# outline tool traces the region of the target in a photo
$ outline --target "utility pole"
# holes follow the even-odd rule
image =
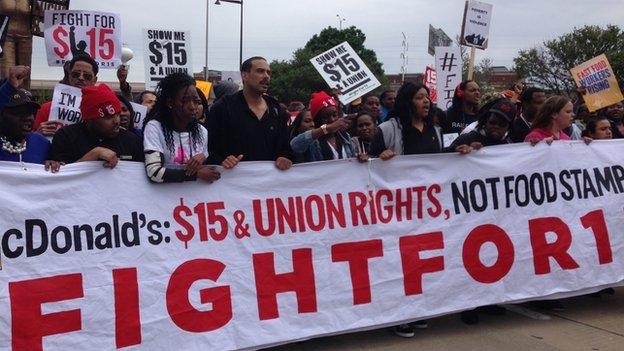
[[[402,83],[404,82],[404,78],[408,63],[409,63],[408,53],[409,49],[409,45],[406,34],[402,32],[403,41],[402,42],[402,51],[400,57],[402,60],[401,73],[401,77]]]

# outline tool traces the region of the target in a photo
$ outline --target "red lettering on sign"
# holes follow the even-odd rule
[[[115,329],[116,347],[121,348],[133,345],[141,344],[141,328],[138,281],[136,268],[125,268],[123,269],[114,269],[112,272],[113,276],[115,305]]]
[[[603,211],[601,210],[597,210],[590,212],[581,218],[582,225],[587,229],[591,228],[595,238],[600,265],[611,263],[613,262],[612,250]]]
[[[383,257],[382,239],[336,244],[332,246],[332,262],[348,262],[349,266],[351,280],[352,284],[354,305],[369,303],[371,302],[371,294],[369,272],[368,260],[375,257]]]
[[[58,334],[82,330],[80,309],[56,312],[43,315],[41,308],[42,304],[80,298],[84,297],[82,285],[82,275],[77,273],[8,283],[11,305],[12,327],[12,349],[16,351],[34,351],[43,350],[43,337]]]
[[[571,256],[567,252],[571,246],[572,238],[569,227],[559,218],[555,217],[545,217],[536,219],[529,220],[529,225],[530,239],[533,252],[534,267],[536,275],[547,274],[551,272],[549,260],[550,256],[555,259],[562,269],[566,270],[579,268],[579,266]],[[546,233],[551,232],[557,235],[557,239],[552,243],[548,243],[546,239]]]
[[[296,294],[298,309],[299,313],[317,312],[315,281],[312,259],[312,250],[308,248],[294,249],[292,252],[293,272],[279,274],[275,273],[274,256],[273,252],[253,254],[253,262],[257,296],[259,316],[260,320],[274,319],[279,317],[277,302],[277,294],[290,291],[294,291]]]
[[[62,58],[69,54],[70,50],[69,45],[65,41],[68,35],[68,32],[62,26],[58,26],[52,33],[54,42],[59,45],[55,46],[53,50],[55,54]]]
[[[188,296],[189,289],[195,281],[207,279],[216,282],[226,267],[223,263],[215,260],[205,259],[196,259],[185,262],[176,269],[171,276],[167,287],[166,296],[167,310],[173,322],[180,328],[185,331],[198,333],[216,330],[227,324],[232,318],[231,291],[229,286],[223,286],[200,289],[200,300],[202,304],[212,303],[212,311],[200,311],[194,308],[190,302]]]
[[[422,294],[422,278],[425,273],[431,273],[444,270],[444,257],[440,256],[424,259],[420,259],[420,252],[430,250],[438,250],[444,248],[443,235],[442,231],[424,234],[400,237],[399,243],[404,279],[404,288],[406,296],[413,295]]]
[[[510,270],[514,262],[515,253],[513,244],[509,237],[503,229],[495,225],[489,224],[479,226],[472,230],[464,242],[462,253],[463,262],[466,270],[473,279],[479,282],[488,284],[497,282],[503,278]],[[491,266],[486,266],[481,262],[479,254],[482,247],[486,242],[491,242],[497,247],[497,261]]]

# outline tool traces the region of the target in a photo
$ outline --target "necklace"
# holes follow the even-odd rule
[[[3,150],[13,154],[20,154],[25,151],[27,147],[27,143],[26,140],[22,141],[22,142],[15,145],[9,141],[7,140],[5,136],[0,136],[0,140],[2,143],[2,148]]]
[[[22,159],[22,152],[24,152],[27,148],[27,141],[25,140],[20,143],[18,143],[15,145],[9,141],[7,139],[5,136],[0,136],[0,141],[2,144],[2,150],[9,152],[7,153],[15,154],[19,154],[19,161],[21,166],[24,171],[28,170],[27,169]]]

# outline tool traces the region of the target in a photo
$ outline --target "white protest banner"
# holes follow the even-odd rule
[[[473,0],[469,1],[466,1],[462,26],[461,37],[461,43],[462,45],[474,47],[480,49],[486,49],[489,41],[489,29],[491,21],[493,5]]]
[[[341,91],[340,100],[343,104],[347,104],[380,86],[380,83],[363,61],[346,41],[309,60],[331,88],[339,88]]]
[[[80,88],[58,83],[55,87],[52,100],[49,118],[49,121],[56,121],[60,122],[64,125],[68,125],[77,123],[81,121],[81,115],[80,106],[82,98],[82,92]]]
[[[131,102],[131,105],[134,111],[133,122],[136,129],[142,130],[143,128],[144,121],[147,114],[147,107],[137,103]]]
[[[435,64],[438,107],[445,111],[451,106],[455,88],[462,82],[462,60],[460,47],[435,47]]]
[[[169,74],[176,72],[182,72],[193,75],[190,31],[181,31],[165,29],[143,29],[144,47],[144,58],[146,89],[154,91],[159,81]]]
[[[610,141],[541,143],[532,148],[528,143],[489,147],[467,155],[449,154],[406,156],[362,165],[353,159],[297,165],[285,172],[278,171],[272,162],[243,162],[213,183],[152,184],[147,180],[143,163],[121,162],[112,170],[103,168],[101,162],[77,163],[64,166],[58,174],[46,173],[41,165],[32,165],[26,173],[17,162],[0,162],[0,191],[3,195],[0,223],[3,268],[0,275],[0,348],[18,350],[106,350],[129,347],[135,350],[225,350],[259,348],[296,340],[398,324],[487,305],[577,295],[624,283],[624,153],[624,141]]]
[[[429,97],[432,103],[437,103],[437,93],[436,80],[437,80],[435,68],[428,66],[426,66],[424,77],[424,82],[425,86],[429,89]]]
[[[51,10],[45,12],[45,40],[48,66],[62,66],[74,56],[82,54],[88,54],[98,63],[100,68],[116,68],[121,62],[121,22],[118,14],[88,11],[64,10]]]

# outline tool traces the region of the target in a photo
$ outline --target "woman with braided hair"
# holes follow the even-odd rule
[[[210,183],[219,179],[220,175],[216,168],[204,165],[209,157],[207,148],[208,136],[207,130],[197,121],[202,102],[197,92],[194,79],[186,74],[182,73],[172,73],[161,80],[156,91],[157,97],[156,103],[148,117],[144,129],[144,143],[146,172],[150,181],[159,183],[166,182],[180,182],[200,179]]]

